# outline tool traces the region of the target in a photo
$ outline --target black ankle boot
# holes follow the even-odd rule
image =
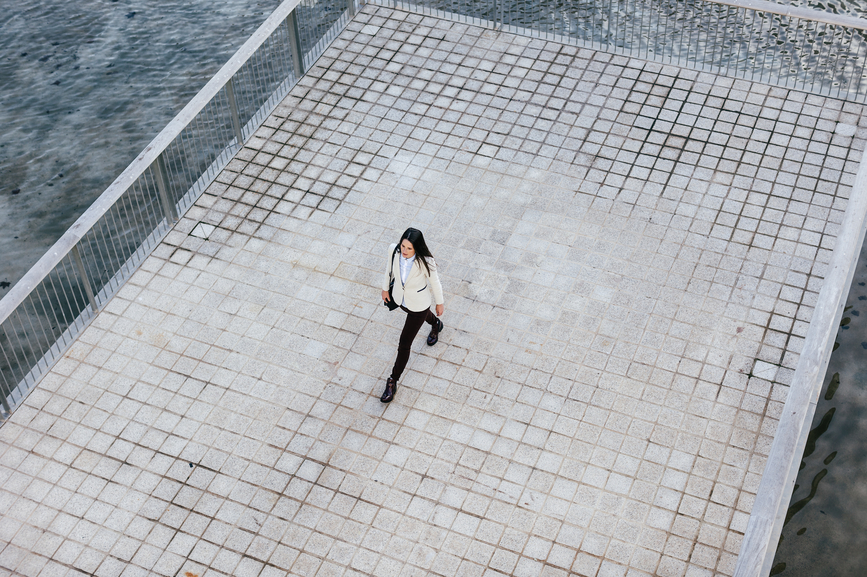
[[[435,345],[438,341],[438,334],[443,330],[444,326],[440,319],[436,319],[437,321],[437,326],[431,330],[430,334],[427,338],[427,345],[431,346]]]
[[[386,384],[385,390],[382,395],[380,399],[382,403],[388,403],[392,401],[394,397],[396,390],[397,386],[397,382],[393,378],[389,377]]]

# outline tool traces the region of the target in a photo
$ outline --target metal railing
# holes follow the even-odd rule
[[[193,203],[355,14],[357,0],[285,0],[215,76],[163,130],[0,302],[0,412],[5,418],[55,362]]]
[[[235,55],[6,296],[0,303],[0,407],[6,416],[53,363],[184,213],[354,14],[356,0],[286,0]],[[526,0],[374,0],[379,4],[497,28],[510,32],[544,38],[864,102],[867,91],[865,76],[867,21],[756,0],[749,2],[697,0],[545,0],[530,2]]]
[[[859,102],[867,102],[867,83],[865,79],[867,52],[867,20],[757,0],[390,0],[372,0],[374,4],[432,15],[509,32],[711,72]]]

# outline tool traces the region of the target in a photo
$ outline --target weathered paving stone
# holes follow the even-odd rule
[[[693,576],[730,574],[864,144],[866,122],[860,105],[370,6],[357,17],[0,431],[0,569],[14,575],[628,575]],[[396,400],[386,407],[377,400],[392,361],[402,318],[378,304],[386,247],[410,224],[424,230],[440,265],[446,294],[445,330],[439,344],[428,349],[419,338]]]

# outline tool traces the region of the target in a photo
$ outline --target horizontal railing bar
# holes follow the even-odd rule
[[[216,95],[299,4],[302,0],[285,0],[263,23],[256,31],[215,75],[145,148],[115,180],[0,301],[0,323],[4,322],[31,292],[72,249],[100,218],[126,191],[130,184],[140,177],[196,116]]]
[[[720,4],[752,11],[774,14],[794,18],[819,22],[863,30],[867,30],[867,19],[844,15],[840,15],[828,12],[795,6],[789,6],[763,0],[706,0],[710,3]]]

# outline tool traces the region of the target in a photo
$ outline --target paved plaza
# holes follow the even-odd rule
[[[860,105],[367,5],[0,431],[0,574],[33,576],[498,576],[730,576],[864,145],[867,121]],[[418,337],[394,403],[379,403],[405,315],[385,310],[379,300],[388,247],[408,225],[423,229],[439,267],[445,295],[444,331],[434,348]]]

